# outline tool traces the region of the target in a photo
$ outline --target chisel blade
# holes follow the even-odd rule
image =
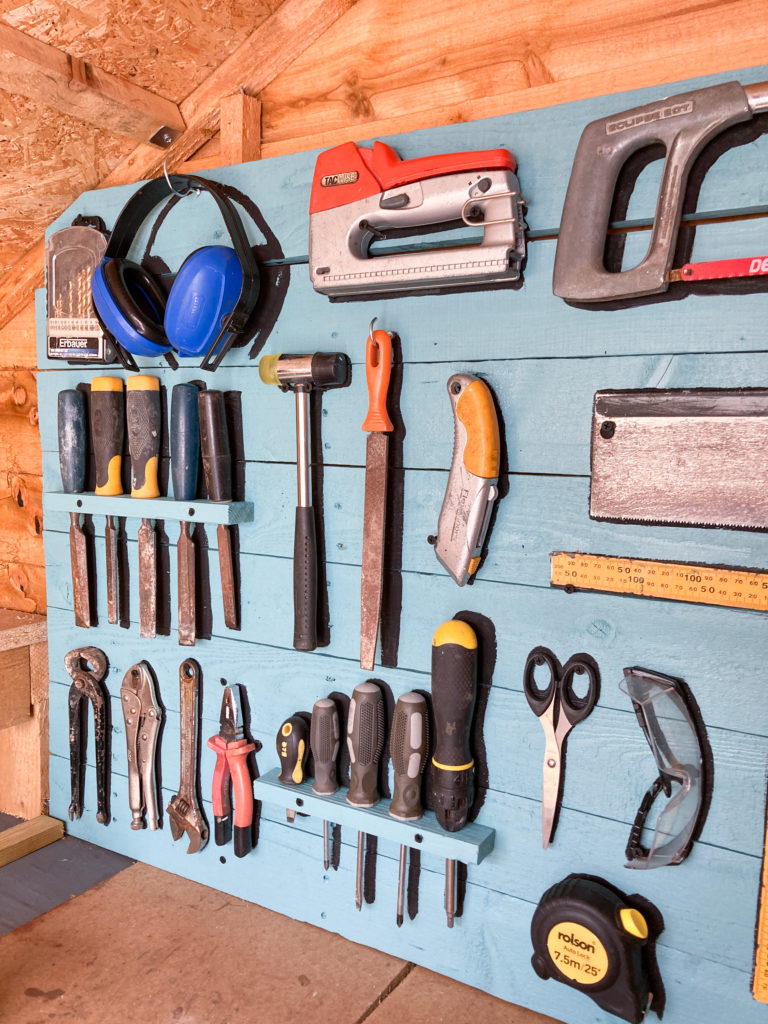
[[[107,516],[105,530],[106,566],[106,578],[108,622],[115,625],[118,621],[118,564],[117,541],[117,531],[113,516]]]
[[[157,564],[156,535],[155,530],[150,520],[143,519],[138,532],[139,582],[140,636],[150,638],[156,636],[157,608]]]
[[[180,645],[189,646],[194,645],[196,636],[195,605],[196,589],[195,566],[195,544],[190,532],[190,524],[182,520],[177,548],[178,610],[178,640]]]
[[[82,627],[91,627],[91,618],[86,539],[79,522],[79,513],[70,513],[71,520],[70,533],[70,552],[72,575],[74,613],[76,625]]]
[[[387,433],[374,432],[367,435],[363,543],[361,582],[361,630],[360,665],[366,672],[373,669],[378,636],[382,597],[386,508],[388,452],[389,438]]]
[[[229,527],[221,523],[217,529],[217,537],[219,556],[224,617],[225,625],[231,629],[239,630],[234,569],[234,559],[231,534]]]

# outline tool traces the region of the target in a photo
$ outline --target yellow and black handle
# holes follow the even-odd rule
[[[121,477],[122,457],[125,429],[124,385],[122,378],[111,376],[94,377],[91,382],[90,411],[91,430],[96,473],[95,494],[109,496],[121,495],[123,491]]]
[[[131,498],[157,498],[160,493],[158,475],[161,433],[161,403],[159,378],[147,375],[139,375],[128,378],[126,386],[126,414],[132,481]]]
[[[465,826],[474,797],[474,761],[470,747],[471,728],[476,698],[478,645],[476,635],[470,624],[455,619],[443,623],[434,634],[432,645],[432,704],[435,727],[435,744],[432,759],[432,797],[437,820],[446,831],[456,832]]]
[[[298,715],[294,715],[283,722],[278,732],[276,740],[276,747],[281,769],[277,780],[286,785],[297,785],[304,781],[306,760],[309,751],[308,740],[308,728],[305,719]]]

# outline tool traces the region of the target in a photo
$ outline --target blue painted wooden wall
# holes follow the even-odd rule
[[[751,999],[750,982],[764,824],[768,716],[764,678],[768,652],[768,624],[759,613],[549,589],[549,553],[559,549],[766,568],[768,537],[760,533],[595,523],[588,516],[590,422],[593,393],[600,388],[765,386],[768,382],[768,294],[693,297],[613,313],[572,309],[550,293],[555,235],[578,136],[586,122],[689,87],[737,77],[743,83],[768,79],[768,68],[755,68],[723,76],[390,138],[401,157],[504,146],[517,155],[531,241],[522,290],[333,304],[311,289],[306,264],[308,202],[315,152],[220,169],[210,175],[248,194],[259,205],[290,263],[287,299],[263,352],[347,351],[353,362],[352,386],[324,397],[322,422],[325,533],[331,644],[310,654],[293,651],[291,598],[295,444],[293,399],[262,385],[246,350],[232,351],[208,384],[243,392],[247,500],[254,503],[254,522],[240,527],[243,618],[241,633],[226,631],[216,599],[218,561],[211,551],[214,635],[188,652],[174,636],[139,639],[135,586],[130,629],[108,626],[103,582],[99,583],[99,627],[86,631],[73,627],[67,514],[46,510],[45,537],[50,634],[51,813],[66,820],[69,795],[66,652],[77,645],[95,644],[109,655],[112,707],[112,821],[107,829],[95,822],[93,756],[90,750],[84,818],[68,826],[70,833],[341,934],[574,1024],[612,1020],[583,994],[533,974],[529,924],[540,894],[571,871],[592,873],[656,903],[667,923],[657,947],[670,1024],[764,1021],[767,1008]],[[203,739],[217,731],[222,677],[247,687],[262,774],[277,764],[273,738],[282,719],[334,690],[348,693],[365,678],[358,665],[365,408],[364,343],[370,318],[402,338],[405,483],[401,629],[397,669],[374,669],[395,694],[429,685],[430,643],[436,626],[462,609],[488,616],[495,625],[498,655],[485,723],[490,786],[478,821],[496,828],[496,849],[482,864],[470,868],[464,914],[450,932],[443,921],[443,861],[423,856],[419,916],[395,928],[396,843],[380,841],[376,904],[354,911],[355,833],[345,827],[339,872],[322,870],[320,819],[300,818],[288,826],[282,807],[264,804],[258,849],[241,861],[212,844],[193,857],[168,832],[131,832],[119,687],[127,667],[143,658],[153,664],[167,716],[162,742],[163,807],[178,786],[178,666],[187,653],[198,659],[204,672]],[[629,664],[685,678],[701,706],[715,760],[715,788],[705,832],[684,865],[644,872],[625,870],[623,850],[640,797],[654,776],[653,760],[619,682]],[[440,568],[425,538],[434,531],[450,464],[453,431],[445,383],[459,369],[486,376],[503,412],[511,477],[476,585],[460,590]],[[603,683],[599,707],[571,738],[562,815],[553,847],[541,850],[540,797],[543,735],[522,694],[522,670],[528,650],[542,643],[562,657],[585,650],[599,662]],[[699,211],[768,208],[767,137],[721,156],[702,187]],[[49,364],[44,356],[44,302],[38,296],[40,417],[46,490],[60,490],[56,444],[56,393],[94,374]],[[222,237],[222,228],[206,196],[166,219],[154,245],[173,271],[193,248]],[[693,258],[765,254],[765,219],[699,227]],[[77,213],[100,214],[109,227],[134,187],[85,193],[50,229],[65,227]],[[627,217],[651,218],[658,183],[651,168],[640,176]],[[201,376],[192,362],[175,372],[151,359],[142,368],[160,376],[165,387]],[[202,751],[202,790],[209,800],[214,755]],[[127,520],[134,582],[138,520]],[[103,567],[103,518],[95,517],[98,567]],[[171,608],[175,605],[175,552],[171,550]],[[642,231],[631,244],[640,257],[647,239]],[[170,521],[165,526],[172,550],[178,531]]]

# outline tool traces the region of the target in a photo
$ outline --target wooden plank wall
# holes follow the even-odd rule
[[[240,527],[243,621],[239,635],[222,627],[214,533],[208,532],[213,633],[191,652],[178,648],[174,631],[176,523],[163,524],[169,547],[171,629],[150,642],[138,638],[136,519],[126,520],[131,584],[130,628],[108,627],[103,582],[99,589],[99,626],[88,631],[73,628],[67,514],[46,512],[45,540],[49,614],[52,811],[64,817],[69,801],[66,651],[91,643],[107,652],[112,713],[112,821],[107,829],[95,822],[93,756],[90,751],[84,817],[69,828],[75,834],[374,946],[574,1024],[609,1021],[583,994],[537,978],[530,966],[530,917],[544,889],[574,870],[595,874],[655,902],[666,919],[658,950],[670,1024],[758,1021],[766,1011],[749,993],[763,831],[768,722],[760,675],[767,658],[763,614],[589,594],[570,596],[548,587],[550,551],[573,549],[718,564],[764,566],[768,561],[765,533],[598,524],[588,519],[590,422],[593,394],[598,388],[741,386],[766,382],[766,293],[693,296],[608,313],[573,309],[551,294],[556,233],[575,146],[584,123],[660,96],[655,88],[394,136],[389,140],[403,157],[506,146],[517,155],[532,237],[522,290],[333,304],[312,290],[306,268],[307,206],[315,158],[314,151],[219,169],[213,175],[256,201],[291,265],[289,288],[264,352],[342,349],[354,360],[352,385],[324,397],[319,423],[330,642],[311,655],[291,649],[295,433],[293,399],[261,384],[246,350],[232,351],[209,384],[242,394],[246,499],[254,501],[255,522]],[[119,684],[131,664],[145,657],[154,667],[166,715],[162,741],[163,807],[178,786],[178,666],[192,652],[204,669],[203,739],[217,731],[222,679],[246,685],[260,772],[276,766],[275,735],[282,719],[330,692],[349,693],[364,677],[358,666],[360,557],[366,392],[361,363],[370,318],[402,338],[403,489],[402,602],[395,665],[374,670],[393,695],[429,685],[430,639],[438,624],[463,610],[483,619],[486,667],[493,669],[483,728],[488,780],[478,821],[498,830],[494,854],[470,872],[464,914],[451,932],[443,925],[443,862],[423,856],[418,917],[395,928],[396,843],[379,842],[376,901],[358,913],[353,909],[355,832],[343,828],[340,871],[321,871],[321,821],[302,817],[289,827],[281,805],[263,804],[258,849],[241,861],[213,844],[190,858],[168,833],[130,830]],[[617,688],[624,666],[635,664],[686,679],[704,715],[715,760],[715,789],[705,832],[685,865],[644,872],[626,872],[622,855],[632,819],[655,768],[626,696]],[[435,530],[454,435],[444,383],[461,368],[487,377],[503,415],[509,473],[486,559],[474,586],[460,591],[440,569],[425,538]],[[521,691],[525,655],[539,643],[566,657],[582,650],[596,658],[603,678],[600,706],[571,737],[563,812],[553,847],[540,850],[542,732]],[[768,206],[766,136],[724,154],[704,181],[699,210],[749,210]],[[89,373],[51,368],[44,358],[41,316],[39,328],[40,410],[45,488],[59,489],[55,413],[57,391],[89,379]],[[153,244],[171,269],[221,227],[205,197],[196,198],[193,217],[170,213]],[[695,258],[762,252],[764,217],[697,228]],[[111,225],[131,186],[84,194],[52,228],[63,226],[77,213],[99,213]],[[642,173],[627,216],[649,219],[657,196],[654,174]],[[191,363],[175,374],[151,359],[145,368],[161,377],[167,397],[174,382],[201,376]],[[201,768],[204,799],[210,794],[213,757],[204,749]],[[743,82],[768,78],[768,68],[733,72]],[[103,519],[96,517],[96,560],[103,567]],[[638,235],[627,248],[638,259],[646,241]]]

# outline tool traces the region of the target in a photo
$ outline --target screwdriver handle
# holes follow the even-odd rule
[[[175,384],[172,390],[170,428],[169,432],[171,452],[171,472],[174,499],[182,501],[192,501],[196,498],[200,449],[200,428],[198,406],[198,398],[199,390],[196,385],[189,383]]]
[[[67,493],[81,493],[85,487],[86,465],[86,430],[85,399],[82,392],[72,389],[60,391],[58,398],[58,440],[60,469],[63,489]]]
[[[281,767],[278,779],[281,783],[288,785],[297,785],[304,781],[306,760],[308,752],[308,730],[306,722],[301,716],[295,715],[284,721],[279,730],[276,739],[276,747]]]
[[[451,620],[442,624],[434,634],[432,650],[432,702],[435,727],[435,745],[432,759],[433,773],[433,801],[437,820],[444,829],[454,833],[465,826],[474,795],[474,761],[470,748],[470,736],[476,696],[477,652],[477,637],[471,626],[459,620]]]
[[[210,501],[220,503],[230,502],[232,498],[232,464],[223,392],[212,390],[199,391],[198,400],[200,434],[203,468],[207,491]]]
[[[123,491],[121,476],[122,456],[125,429],[124,394],[124,384],[121,378],[109,376],[92,378],[91,385],[90,410],[91,430],[96,473],[95,494],[100,495],[121,495]]]
[[[161,414],[160,383],[159,378],[147,375],[129,377],[126,386],[126,414],[132,481],[131,498],[157,498],[160,494],[158,476],[160,445]]]
[[[426,699],[420,694],[409,692],[399,697],[394,712],[390,737],[390,752],[394,773],[394,789],[389,811],[390,815],[400,820],[410,821],[420,818],[422,814],[421,787],[421,777],[426,761],[428,737]]]
[[[331,795],[339,789],[337,774],[337,761],[340,744],[340,731],[338,710],[334,701],[325,697],[315,702],[312,713],[310,732],[310,747],[314,761],[314,778],[312,789],[317,795]]]
[[[378,766],[384,742],[384,703],[380,688],[370,681],[355,686],[350,703],[347,724],[347,743],[351,761],[349,790],[345,799],[353,805],[364,807],[374,806],[380,798],[378,787]]]
[[[367,432],[391,432],[394,428],[387,412],[387,395],[390,381],[392,356],[391,351],[391,335],[383,329],[369,332],[366,347],[366,378],[369,396],[369,406],[366,418],[361,429]]]

